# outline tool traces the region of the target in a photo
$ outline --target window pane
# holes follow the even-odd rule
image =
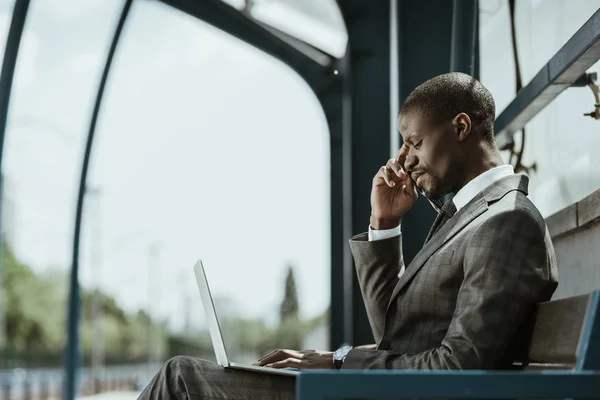
[[[231,359],[238,362],[252,361],[268,348],[276,345],[288,266],[292,264],[299,306],[299,318],[285,324],[308,335],[297,340],[314,340],[306,346],[327,346],[327,325],[323,315],[329,303],[329,141],[326,122],[318,101],[302,79],[282,63],[207,24],[157,2],[135,2],[117,52],[105,96],[91,170],[90,186],[98,189],[86,215],[86,247],[102,255],[86,264],[85,285],[99,288],[123,309],[129,322],[127,329],[110,330],[118,316],[104,314],[104,353],[125,352],[132,362],[148,360],[148,371],[156,372],[160,361],[180,353],[214,359],[192,268],[199,257],[204,261]]]
[[[0,57],[0,67],[3,61],[6,42],[12,18],[15,0],[4,0],[0,2]]]
[[[224,2],[238,9],[241,9],[245,7],[246,1],[244,0],[221,0]]]
[[[499,115],[513,99],[516,93],[515,82],[515,63],[513,57],[513,51],[511,39],[508,2],[501,0],[480,0],[480,77],[481,81],[493,94],[496,104],[496,114]],[[525,57],[521,57],[521,63],[527,62]]]
[[[14,7],[14,0],[5,0],[0,3],[0,71],[3,64],[6,44]],[[14,204],[14,200],[10,198],[11,189],[9,187],[2,200],[2,233],[6,236],[10,235],[15,231]],[[6,336],[5,338],[6,330],[3,310],[2,299],[0,296],[0,349],[5,346]],[[0,285],[2,281],[2,267],[0,264]],[[14,241],[14,238],[7,238],[8,241]]]
[[[536,0],[532,1],[516,1],[515,17],[517,46],[523,86],[527,85],[531,80],[552,57],[600,7],[600,0]],[[511,39],[510,18],[508,2],[499,0],[480,0],[481,79],[495,95],[498,115],[508,105],[516,93],[515,74],[515,64]]]
[[[2,171],[5,177],[3,218],[6,244],[4,250],[2,267],[7,300],[7,354],[0,357],[0,367],[21,368],[45,367],[53,370],[49,383],[54,391],[61,387],[62,356],[66,339],[67,275],[70,271],[73,228],[81,161],[91,111],[104,61],[122,4],[120,0],[88,0],[84,2],[40,0],[31,2],[24,30],[16,66],[8,118]],[[27,376],[36,392],[40,374],[30,372]],[[12,10],[3,9],[2,21],[9,20]]]
[[[527,124],[523,162],[525,166],[535,166],[535,170],[530,170],[530,196],[545,216],[549,215],[583,198],[600,187],[600,175],[594,165],[595,149],[599,148],[598,121],[582,115],[594,110],[595,101],[591,89],[585,88],[568,88]],[[547,0],[543,1],[518,2],[516,25],[519,52],[524,85],[528,82],[539,70],[593,14],[600,6],[600,0],[576,0],[570,1]],[[498,115],[515,96],[515,80],[510,33],[509,16],[507,2],[486,0],[481,2],[481,80],[493,94],[496,101]],[[522,146],[521,134],[516,133],[517,150]],[[600,63],[596,63],[589,71],[600,72]]]
[[[336,2],[332,0],[258,0],[253,2],[252,11],[253,17],[282,31],[314,46],[335,57],[340,58],[345,54],[348,37],[342,15]]]
[[[526,127],[526,143],[523,164],[527,166],[535,164],[536,170],[531,172],[530,197],[544,215],[548,216],[580,200],[600,188],[600,174],[594,160],[598,157],[596,149],[600,148],[599,121],[582,115],[593,110],[595,101],[591,89],[586,88],[568,88],[534,118]],[[600,63],[596,63],[591,70],[600,72]],[[518,148],[520,148],[521,134],[516,134]]]
[[[561,0],[537,0],[533,1],[517,1],[516,18],[517,43],[522,65],[523,82],[529,82],[551,58],[580,28],[600,7],[600,0],[577,0],[573,1]]]

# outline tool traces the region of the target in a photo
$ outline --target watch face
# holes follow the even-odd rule
[[[350,346],[345,346],[341,347],[334,352],[334,357],[336,360],[340,360],[340,361],[345,357],[352,347]]]
[[[334,358],[337,360],[341,359],[340,358],[342,348],[338,348],[334,353]]]

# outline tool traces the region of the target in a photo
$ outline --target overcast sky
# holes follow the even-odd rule
[[[87,197],[81,275],[84,286],[99,281],[103,289],[116,296],[121,304],[131,310],[154,303],[154,311],[171,318],[176,326],[182,323],[184,298],[190,295],[198,319],[202,319],[191,268],[198,258],[203,258],[214,294],[233,298],[239,314],[276,318],[288,263],[294,264],[302,312],[306,317],[320,314],[329,304],[329,140],[325,117],[313,92],[290,68],[218,30],[156,1],[135,1],[112,67],[99,120],[88,183],[100,193]],[[69,267],[76,192],[86,132],[99,77],[122,4],[119,0],[35,0],[31,4],[16,71],[3,168],[7,181],[7,192],[17,217],[8,216],[18,256],[37,270]],[[5,35],[13,2],[3,0],[2,30]],[[94,244],[102,250],[100,259],[93,259]],[[150,255],[152,244],[159,250],[154,262]]]

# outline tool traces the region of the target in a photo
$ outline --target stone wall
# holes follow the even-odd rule
[[[553,299],[563,298],[588,293],[596,289],[600,289],[600,189],[580,201],[571,205],[548,217],[546,221],[554,242],[559,268],[559,285]]]

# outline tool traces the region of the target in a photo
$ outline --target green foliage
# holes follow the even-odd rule
[[[30,268],[17,260],[11,250],[5,244],[2,256],[3,278],[6,309],[6,326],[7,342],[13,349],[29,349],[59,347],[64,344],[64,340],[65,306],[63,301],[58,308],[58,301],[64,297],[64,288],[60,286],[56,275],[48,274],[41,279],[33,274]]]
[[[282,321],[278,326],[270,327],[262,320],[236,317],[220,318],[221,329],[228,347],[229,355],[235,357],[234,353],[238,351],[245,354],[254,354],[258,357],[278,348],[302,349],[303,338],[318,327],[327,324],[329,319],[329,310],[314,318],[307,320],[302,320],[299,315],[298,300],[293,270],[290,265],[285,282],[285,293],[280,308],[280,317]],[[212,358],[214,353],[208,331],[203,331],[191,336],[172,336],[169,345],[169,356],[182,354]]]
[[[302,344],[302,339],[306,334],[304,324],[302,321],[292,318],[288,318],[279,325],[277,331],[276,339],[274,343],[276,348],[296,349],[300,351]]]
[[[54,271],[37,275],[26,265],[18,261],[9,247],[4,243],[2,258],[4,297],[7,312],[6,319],[7,347],[13,351],[41,354],[45,353],[60,354],[64,348],[66,339],[65,330],[67,317],[66,312],[68,295],[67,286],[67,274],[61,271]],[[166,326],[152,322],[148,314],[142,311],[131,314],[126,313],[116,302],[114,298],[98,291],[100,310],[99,324],[106,358],[110,358],[126,360],[146,357],[148,352],[148,332],[151,327],[156,334],[152,339],[159,341],[153,347],[166,347]],[[83,289],[80,294],[82,299],[81,328],[81,347],[85,359],[89,358],[93,342],[96,338],[93,331],[92,301],[95,291]]]
[[[45,273],[34,273],[31,268],[19,261],[6,243],[3,247],[2,261],[8,347],[0,356],[6,358],[0,366],[10,361],[16,365],[46,366],[59,364],[65,344],[66,313],[68,294],[67,286],[68,278],[64,271],[52,271]],[[165,324],[153,321],[145,311],[128,313],[119,306],[114,298],[104,293],[83,288],[80,293],[82,302],[81,315],[81,347],[85,363],[89,362],[94,342],[99,335],[94,335],[95,326],[99,326],[106,361],[148,360],[148,351],[168,357],[180,354],[193,355],[210,358],[214,354],[208,331],[186,336],[168,334]],[[271,328],[263,320],[244,318],[223,318],[221,323],[224,334],[235,340],[226,339],[231,348],[246,354],[262,355],[276,348],[300,349],[304,337],[315,328],[327,322],[328,312],[312,320],[301,320],[299,313],[299,304],[293,268],[289,266],[285,282],[285,293],[280,306],[280,325]],[[93,325],[93,297],[97,295],[100,317],[97,325]],[[27,358],[18,359],[18,354],[25,354]]]
[[[167,354],[168,358],[180,355],[194,356],[215,361],[213,346],[208,331],[204,331],[191,335],[179,335],[175,334],[169,336],[167,344],[168,347]]]

